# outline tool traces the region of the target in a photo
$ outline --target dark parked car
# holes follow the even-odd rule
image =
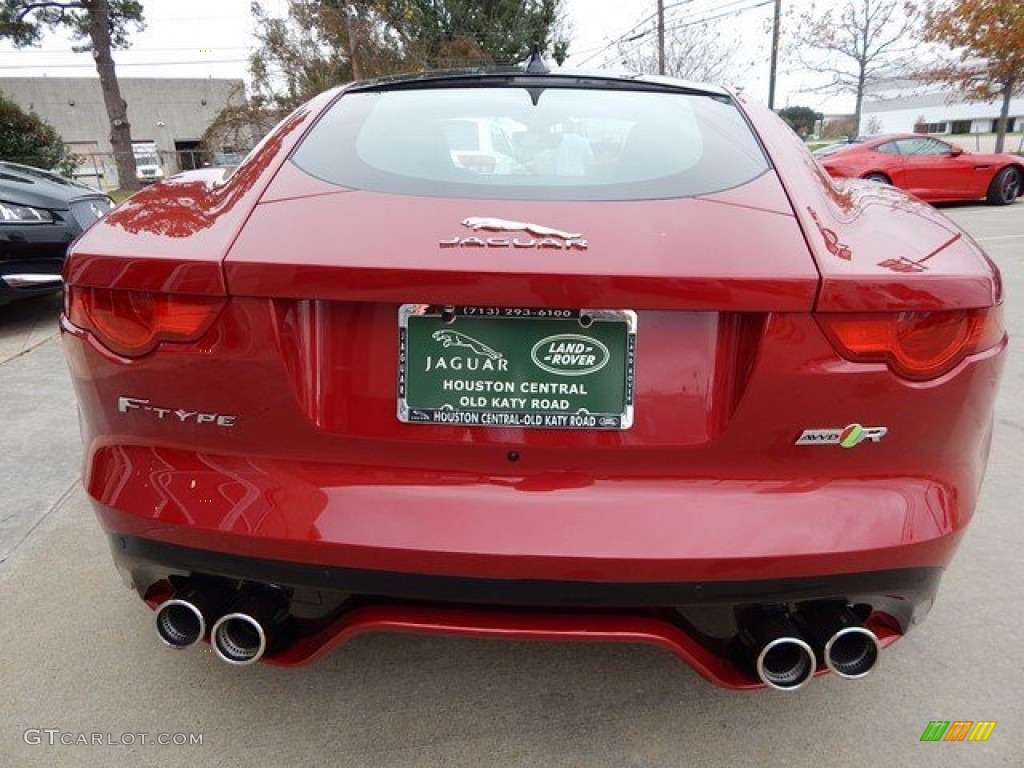
[[[71,242],[93,223],[114,207],[113,201],[106,195],[86,185],[47,171],[17,163],[0,162],[0,305],[18,298],[38,295],[59,290],[62,284],[61,274],[66,252]]]
[[[1014,155],[969,152],[954,144],[929,136],[914,134],[895,134],[866,138],[819,157],[821,163],[832,176],[839,178],[862,178],[896,186],[930,202],[946,202],[984,199],[992,205],[1009,205],[1024,193],[1024,158]]]
[[[860,180],[832,180],[774,113],[723,89],[656,78],[508,71],[424,75],[347,85],[321,95],[283,120],[229,177],[214,169],[183,174],[137,194],[80,238],[69,257],[64,343],[82,414],[85,484],[122,575],[154,610],[159,637],[174,649],[207,641],[229,663],[306,664],[362,631],[391,631],[556,640],[646,642],[668,649],[720,686],[797,689],[818,673],[862,678],[890,645],[925,617],[977,503],[992,431],[993,405],[1006,346],[999,272],[977,244],[938,211],[896,189]],[[453,139],[453,119],[516,136],[516,163],[461,163]]]

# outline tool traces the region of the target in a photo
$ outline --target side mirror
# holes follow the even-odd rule
[[[950,153],[952,157],[957,157],[963,154],[964,150],[957,146],[952,146]]]

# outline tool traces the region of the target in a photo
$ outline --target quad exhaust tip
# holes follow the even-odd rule
[[[155,616],[156,629],[161,640],[170,648],[181,649],[193,646],[205,637],[208,627],[224,610],[236,592],[229,585],[221,581],[202,578],[193,578],[179,584],[174,596],[158,606]]]
[[[867,627],[850,606],[839,604],[812,604],[805,607],[796,614],[796,621],[812,645],[822,657],[827,668],[837,676],[847,679],[864,678],[879,661],[881,646],[875,633]]]
[[[799,689],[813,677],[817,666],[817,659],[811,645],[805,640],[796,626],[782,607],[756,606],[739,616],[740,632],[740,641],[745,650],[747,664],[751,662],[758,678],[768,687],[786,691]]]
[[[771,641],[764,646],[756,660],[756,669],[759,679],[770,687],[780,690],[795,690],[806,684],[813,676],[816,666],[816,661],[814,653],[810,646],[797,636],[783,636]]]
[[[880,644],[875,633],[863,626],[850,626],[839,630],[827,642],[824,649],[824,658],[827,667],[838,676],[848,679],[857,679],[866,676],[876,665],[880,652]]]
[[[188,600],[174,598],[169,600],[160,605],[155,615],[155,621],[158,634],[161,640],[170,648],[181,650],[195,645],[205,634],[205,621],[202,613],[198,607]]]
[[[267,648],[267,637],[266,632],[258,620],[246,613],[237,612],[224,615],[213,627],[211,639],[215,651],[222,660],[235,665],[246,665],[255,663],[263,656]]]
[[[156,628],[161,641],[171,648],[180,649],[191,647],[207,636],[207,628],[211,626],[209,638],[215,652],[222,660],[235,665],[249,665],[260,660],[274,641],[281,639],[287,628],[287,594],[278,588],[267,585],[251,585],[241,590],[233,583],[220,579],[199,576],[177,583],[176,596],[158,605],[155,617]]]

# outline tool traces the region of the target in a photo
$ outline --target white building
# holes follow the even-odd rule
[[[991,149],[1001,106],[1001,97],[990,102],[970,103],[963,100],[961,95],[945,87],[923,84],[908,80],[893,80],[868,89],[865,94],[860,127],[860,135],[914,132],[947,135],[971,149]],[[1024,97],[1011,98],[1005,150],[1014,151],[1021,149],[1018,145],[1024,138]]]

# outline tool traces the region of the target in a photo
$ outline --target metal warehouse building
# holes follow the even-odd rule
[[[860,128],[861,135],[907,132],[913,132],[948,135],[969,149],[991,151],[1002,101],[996,98],[989,102],[967,103],[956,91],[926,85],[910,80],[891,80],[867,89]],[[1018,151],[1024,143],[1024,97],[1012,98],[1010,104],[1006,151]]]
[[[161,162],[167,174],[199,166],[199,141],[206,129],[223,108],[244,98],[243,80],[202,78],[185,79],[141,78],[119,78],[122,95],[127,104],[133,142],[154,142],[159,149]],[[98,78],[36,78],[0,78],[0,92],[23,109],[33,112],[54,126],[71,150],[83,159],[77,175],[88,183],[108,189],[118,186],[109,137],[109,123]]]

